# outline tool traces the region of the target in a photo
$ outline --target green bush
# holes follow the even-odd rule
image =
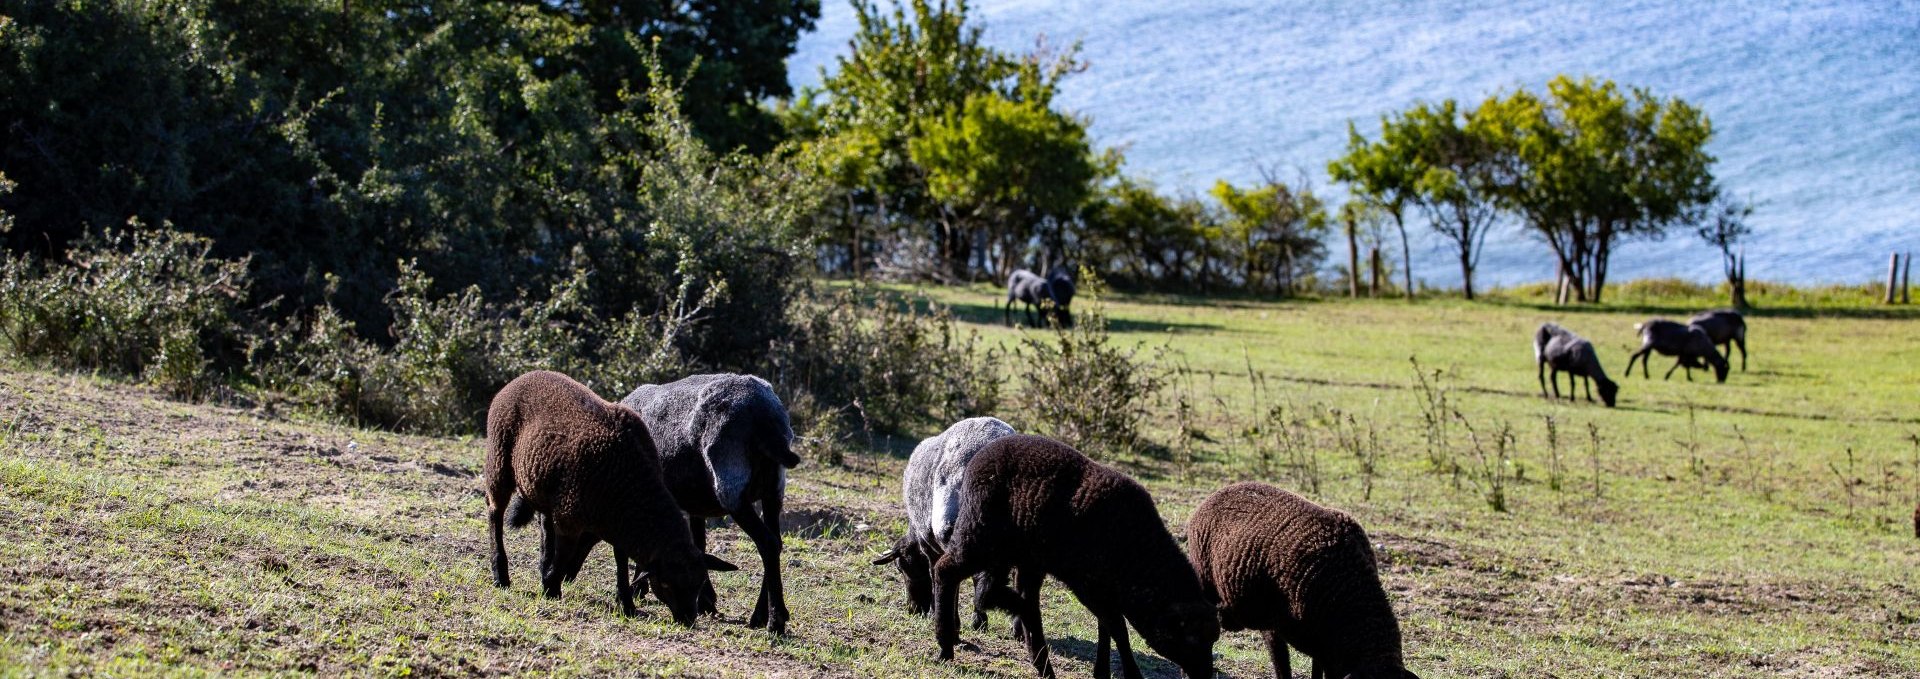
[[[1144,346],[1121,348],[1110,342],[1104,310],[1097,303],[1088,303],[1071,328],[1024,332],[1009,361],[1019,382],[1015,409],[1025,420],[1015,424],[1023,430],[1057,438],[1097,458],[1138,449],[1141,425],[1149,413],[1149,408],[1169,381],[1164,345],[1143,355]],[[1091,302],[1098,298],[1100,282],[1082,269],[1082,294]]]
[[[244,339],[241,304],[249,289],[248,260],[225,260],[210,256],[211,240],[175,231],[168,225],[150,231],[134,220],[128,228],[82,239],[67,255],[67,263],[50,265],[28,256],[8,257],[0,265],[0,337],[13,355],[62,369],[98,371],[112,375],[146,378],[179,398],[199,399],[218,383],[216,357],[234,351]]]
[[[836,413],[848,423],[870,432],[904,433],[919,425],[941,425],[967,417],[988,414],[998,405],[1000,382],[994,352],[985,348],[976,331],[962,331],[949,311],[922,296],[907,301],[876,295],[862,285],[830,292],[806,290],[792,310],[793,336],[776,346],[776,382],[805,393],[825,418]]]

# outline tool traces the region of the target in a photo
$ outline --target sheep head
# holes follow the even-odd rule
[[[907,581],[910,613],[924,615],[930,611],[933,603],[931,561],[920,547],[918,542],[908,537],[901,537],[894,547],[872,561],[874,565],[894,564]]]
[[[1189,678],[1206,679],[1213,677],[1213,647],[1220,634],[1220,624],[1214,604],[1201,599],[1195,601],[1174,603],[1164,616],[1144,616],[1131,620],[1143,639],[1164,657],[1178,665]]]
[[[667,606],[673,619],[681,625],[692,627],[701,608],[701,599],[711,587],[708,571],[736,571],[737,567],[711,554],[699,554],[691,557],[677,552],[669,552],[658,557],[637,576],[636,588],[649,585],[658,599]]]

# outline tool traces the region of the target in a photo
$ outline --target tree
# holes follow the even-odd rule
[[[1750,308],[1745,296],[1746,271],[1744,253],[1736,253],[1736,247],[1752,233],[1747,221],[1755,210],[1751,203],[1721,197],[1707,213],[1704,219],[1696,225],[1696,234],[1720,252],[1724,274],[1729,288],[1731,306],[1738,310],[1745,311]]]
[[[1405,222],[1405,213],[1409,203],[1417,200],[1415,156],[1412,149],[1404,144],[1392,145],[1389,140],[1404,141],[1404,136],[1388,134],[1392,130],[1388,118],[1382,117],[1382,142],[1370,142],[1359,134],[1353,124],[1349,122],[1349,138],[1346,155],[1329,163],[1329,173],[1334,180],[1350,185],[1357,194],[1379,206],[1391,217],[1400,236],[1403,252],[1404,292],[1409,299],[1414,297],[1409,239]]]
[[[854,1],[858,24],[850,54],[840,57],[832,73],[825,73],[817,97],[807,92],[789,116],[789,130],[805,131],[805,146],[845,149],[817,153],[830,160],[827,174],[840,180],[851,202],[885,229],[929,227],[933,269],[911,273],[953,279],[967,277],[975,245],[974,224],[952,217],[952,206],[931,193],[928,170],[916,163],[909,145],[931,126],[965,117],[970,98],[994,95],[1006,101],[1049,109],[1060,78],[1083,67],[1076,59],[1077,46],[1056,53],[1043,46],[1020,56],[983,45],[980,27],[968,21],[969,4],[913,0],[884,11],[868,0]],[[987,117],[987,103],[975,113]],[[902,239],[916,243],[922,235]],[[958,206],[962,212],[975,206]]]
[[[1219,203],[1225,215],[1222,227],[1241,266],[1242,284],[1249,290],[1268,290],[1283,294],[1294,293],[1299,280],[1311,277],[1325,257],[1324,237],[1329,229],[1329,219],[1322,201],[1309,190],[1297,189],[1270,177],[1262,185],[1245,190],[1218,180],[1210,192]]]
[[[1493,96],[1471,115],[1470,129],[1493,145],[1495,159],[1491,190],[1502,208],[1519,215],[1532,231],[1550,245],[1581,301],[1600,301],[1612,250],[1620,242],[1637,238],[1662,239],[1673,224],[1699,222],[1703,210],[1719,195],[1709,168],[1715,159],[1703,150],[1712,135],[1711,124],[1699,110],[1676,98],[1661,99],[1638,87],[1625,92],[1611,81],[1576,80],[1563,75],[1550,82],[1545,100],[1521,89],[1506,97]]]
[[[961,111],[950,113],[924,127],[920,135],[909,140],[910,158],[925,171],[930,196],[946,205],[944,217],[985,230],[985,242],[998,245],[999,260],[991,270],[1005,276],[1012,267],[1021,242],[1043,221],[1063,222],[1091,195],[1092,183],[1104,170],[1092,154],[1083,123],[1032,101],[1016,102],[993,93],[970,96]],[[1051,250],[1059,256],[1064,238],[1055,237]],[[948,230],[971,231],[966,227],[948,226]]]
[[[1464,296],[1469,300],[1475,297],[1473,278],[1486,236],[1493,229],[1496,210],[1492,194],[1493,150],[1487,139],[1469,126],[1453,100],[1446,100],[1437,105],[1418,104],[1402,114],[1383,122],[1383,142],[1390,148],[1409,155],[1413,191],[1432,228],[1452,241],[1461,269]]]

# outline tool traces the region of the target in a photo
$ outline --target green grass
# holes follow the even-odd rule
[[[1661,381],[1669,360],[1655,360],[1653,380],[1621,376],[1637,320],[1711,305],[1710,293],[1646,288],[1596,309],[1541,306],[1536,290],[1497,291],[1488,301],[1267,301],[1119,295],[1106,300],[1117,341],[1169,345],[1185,366],[1199,439],[1189,465],[1164,452],[1112,461],[1150,485],[1175,531],[1209,490],[1236,479],[1266,479],[1354,513],[1372,532],[1407,639],[1410,665],[1423,676],[1920,676],[1920,545],[1909,524],[1920,487],[1920,411],[1920,314],[1826,301],[1813,293],[1755,294],[1748,371],[1715,385],[1709,376]],[[0,377],[0,675],[313,673],[388,674],[1031,676],[1001,617],[951,664],[935,663],[929,622],[904,613],[904,593],[891,568],[867,565],[903,527],[897,492],[901,459],[884,452],[850,454],[844,467],[809,462],[792,475],[786,536],[792,637],[780,640],[743,627],[759,572],[749,542],[736,529],[713,530],[719,554],[748,568],[716,577],[723,616],[687,631],[670,623],[656,601],[630,621],[615,612],[610,559],[600,554],[557,602],[536,596],[532,531],[510,534],[515,587],[494,589],[486,566],[479,441],[394,435],[269,414],[168,402],[149,389],[10,367]],[[1592,339],[1622,387],[1618,409],[1540,399],[1528,338],[1541,320],[1557,320]],[[1441,377],[1448,399],[1484,443],[1504,425],[1514,436],[1509,461],[1482,460],[1455,419],[1442,452],[1429,452],[1410,357]],[[1058,668],[1067,677],[1089,673],[1094,624],[1059,586],[1049,586],[1046,618]],[[930,289],[996,343],[1023,331],[999,327],[996,290]],[[1224,675],[1244,678],[1268,673],[1257,637],[1240,632],[1216,646]],[[1273,404],[1299,415],[1291,455],[1242,435]],[[1371,431],[1379,442],[1370,479],[1340,439]],[[1164,402],[1146,433],[1168,445],[1179,425]],[[1171,676],[1173,669],[1137,644],[1150,675]],[[1559,466],[1545,441],[1545,417],[1560,430]],[[1589,450],[1588,425],[1601,434],[1597,457]],[[1489,506],[1496,481],[1507,511]]]

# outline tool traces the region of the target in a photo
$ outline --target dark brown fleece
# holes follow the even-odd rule
[[[563,374],[539,370],[517,377],[497,394],[487,415],[488,451],[484,471],[497,586],[509,585],[502,522],[510,498],[518,491],[526,507],[544,515],[548,549],[569,554],[582,539],[600,539],[612,544],[618,564],[618,594],[624,611],[633,614],[632,587],[626,572],[628,559],[636,561],[658,582],[665,582],[661,595],[677,620],[690,625],[706,567],[680,512],[663,481],[659,459],[643,420],[630,409],[608,402]],[[558,596],[562,573],[549,567],[542,575],[547,596]]]
[[[1212,676],[1212,646],[1219,633],[1218,623],[1193,571],[1161,519],[1147,490],[1125,475],[1090,460],[1069,446],[1037,436],[1011,435],[990,442],[968,463],[957,520],[945,552],[934,565],[936,633],[943,658],[949,658],[958,639],[957,584],[964,578],[986,570],[1017,569],[1018,619],[1026,634],[1030,657],[1040,676],[1053,676],[1039,613],[1040,585],[1049,574],[1065,584],[1101,623],[1095,676],[1105,676],[1108,639],[1118,644],[1127,677],[1139,676],[1127,643],[1126,624],[1130,622],[1153,648],[1194,677]]]
[[[1261,630],[1276,634],[1269,641],[1276,672],[1286,677],[1287,663],[1284,644],[1291,644],[1314,660],[1314,677],[1405,677],[1400,630],[1380,581],[1371,544],[1363,529],[1351,517],[1270,485],[1248,482],[1226,486],[1205,499],[1189,521],[1187,543],[1194,567],[1208,593],[1218,599],[1222,628]]]

